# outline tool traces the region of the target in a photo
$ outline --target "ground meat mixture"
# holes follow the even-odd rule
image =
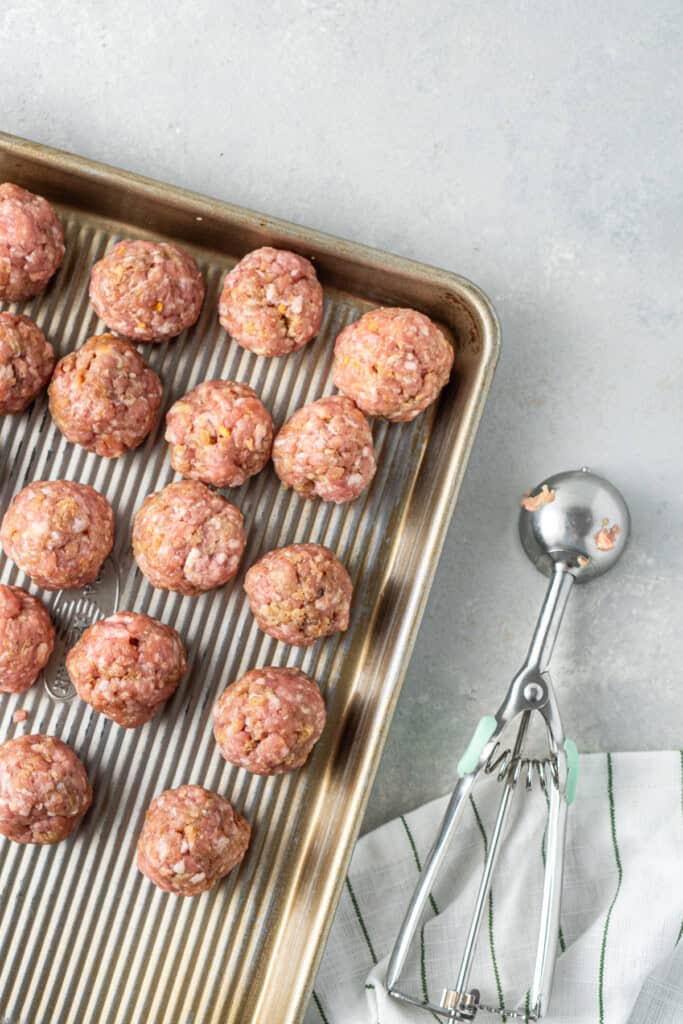
[[[54,351],[39,328],[28,317],[7,312],[0,312],[0,415],[21,412],[34,400],[47,384],[54,366]]]
[[[111,334],[92,337],[79,349],[62,358],[57,365],[49,388],[50,410],[55,423],[68,440],[102,456],[115,458],[140,445],[156,423],[164,388],[157,374],[149,368],[132,344]]]
[[[50,203],[45,199],[11,183],[0,184],[0,300],[14,302],[26,300],[42,292],[50,279],[62,263],[65,253],[63,228]]]
[[[0,747],[0,834],[18,843],[49,844],[58,842],[72,833],[92,803],[92,790],[84,766],[72,749],[56,737],[37,734],[30,734],[9,740]]]
[[[200,482],[188,480],[172,483],[161,491],[147,497],[136,516],[133,531],[133,551],[139,567],[154,586],[192,596],[226,583],[237,574],[246,542],[242,515],[238,508]]]
[[[269,413],[252,388],[244,384],[225,380],[211,380],[198,385],[171,407],[166,418],[166,440],[171,444],[171,462],[174,469],[182,475],[218,487],[240,487],[248,478],[262,470],[270,458],[273,434],[273,423]]]
[[[164,791],[152,801],[146,813],[144,825],[137,846],[137,864],[140,871],[162,890],[178,895],[194,896],[212,888],[243,859],[249,844],[251,830],[247,821],[237,813],[227,801],[215,793],[197,785],[184,785],[176,789]]]
[[[530,492],[524,495],[520,501],[521,506],[525,511],[533,512],[537,511],[547,504],[553,503],[556,498],[556,492],[548,488],[547,484],[543,484],[539,492],[535,495]]]
[[[186,653],[178,632],[143,613],[120,612],[110,617],[99,621],[87,629],[67,655],[66,667],[79,696],[97,710],[122,726],[132,728],[147,722],[174,692],[187,667]]]
[[[376,472],[376,465],[372,434],[368,421],[351,400],[343,396],[337,395],[320,399],[295,412],[278,433],[273,446],[273,459],[276,472],[284,485],[307,497],[318,497],[324,500],[340,503],[355,500],[368,485]]]
[[[620,526],[616,524],[609,528],[608,521],[604,521],[600,530],[594,535],[594,539],[596,546],[599,550],[604,552],[612,550],[615,546],[621,530]]]
[[[397,308],[378,308],[367,313],[340,333],[336,340],[333,374],[336,387],[355,401],[361,410],[371,416],[379,416],[395,422],[411,420],[433,403],[449,378],[454,358],[453,350],[442,331],[426,316],[413,310]]]
[[[102,564],[112,549],[114,537],[114,515],[104,496],[88,485],[61,480],[32,482],[16,495],[5,515],[0,528],[0,543],[6,555],[10,558],[41,587],[50,590],[81,587],[97,578]]]
[[[0,692],[19,693],[31,687],[48,661],[54,647],[55,631],[48,612],[40,600],[19,587],[0,585]]]
[[[310,261],[292,252],[264,246],[246,255],[226,277],[219,302],[219,318],[221,324],[236,342],[247,349],[264,356],[280,356],[299,350],[316,336],[321,326],[323,310],[323,293],[314,268]]]
[[[317,544],[295,544],[266,553],[246,574],[244,587],[259,628],[269,635],[285,643],[301,646],[309,646],[317,640],[348,628],[352,587],[351,579],[343,565],[329,549]]]
[[[201,274],[193,258],[179,247],[170,243],[127,240],[120,243],[93,267],[90,282],[90,299],[97,314],[111,330],[137,341],[166,341],[197,322],[204,299],[205,289]]]
[[[222,755],[228,762],[256,774],[273,775],[301,768],[324,729],[326,716],[325,705],[315,681],[296,668],[267,667],[262,669],[253,669],[226,688],[214,708],[214,734]]]

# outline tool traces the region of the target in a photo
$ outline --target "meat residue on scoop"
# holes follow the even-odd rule
[[[548,488],[547,484],[543,484],[540,491],[534,495],[530,493],[525,494],[520,501],[521,507],[527,511],[532,512],[536,511],[545,505],[554,502],[556,497],[556,492]]]
[[[621,531],[621,527],[616,524],[609,528],[607,519],[594,536],[595,543],[598,549],[605,552],[612,550]]]
[[[20,708],[14,711],[13,717],[13,721],[17,724],[25,722],[29,718],[29,713],[26,709]]]

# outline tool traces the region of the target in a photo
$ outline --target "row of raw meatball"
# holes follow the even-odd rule
[[[249,823],[219,794],[196,785],[184,785],[161,793],[149,804],[137,846],[137,864],[140,871],[163,891],[193,897],[211,888],[242,860],[249,845],[251,829]],[[31,734],[11,739],[0,746],[0,834],[20,844],[52,844],[67,838],[76,828],[92,803],[93,791],[84,765],[72,748],[56,737],[42,734]]]
[[[147,497],[135,516],[132,539],[134,556],[142,572],[154,586],[192,596],[227,583],[237,574],[246,544],[242,512],[221,495],[196,481],[178,481]],[[95,581],[114,543],[114,514],[106,498],[89,485],[66,480],[32,482],[14,497],[0,525],[0,546],[33,581],[46,590],[73,589]],[[319,544],[294,544],[266,553],[247,572],[244,585],[257,621],[262,629],[285,643],[307,646],[319,638],[347,628],[352,585],[346,569],[330,550]]]
[[[337,502],[353,501],[371,481],[377,468],[370,423],[349,398],[338,395],[323,398],[296,411],[274,438],[274,426],[270,413],[251,387],[234,381],[212,380],[203,382],[173,404],[166,416],[166,434],[173,468],[183,476],[217,487],[238,487],[265,467],[272,455],[275,470],[285,487],[291,487],[301,495]],[[117,457],[141,444],[157,422],[163,389],[159,376],[148,367],[132,343],[111,334],[91,337],[81,348],[58,361],[49,386],[49,406],[55,423],[68,440],[102,456]],[[0,352],[20,352],[23,360],[34,344],[33,366],[49,348],[43,367],[47,377],[52,373],[52,352],[38,328],[26,317],[0,311]],[[2,377],[0,365],[0,412],[2,408]]]
[[[318,544],[295,544],[268,552],[247,570],[244,585],[257,625],[266,634],[287,644],[304,647],[348,628],[353,586],[348,572],[332,551]],[[139,645],[150,638],[144,630],[140,636],[129,628],[131,623],[147,624],[150,620],[143,618],[115,619],[117,626],[109,635],[101,622],[92,626],[74,650],[89,649],[90,638],[104,636],[107,643],[95,643],[97,672],[95,683],[83,682],[81,673],[73,681],[81,696],[120,724],[131,727],[147,721],[174,690],[185,669],[184,657],[176,656],[174,646],[152,644],[153,659]],[[0,692],[21,693],[32,686],[49,660],[54,647],[55,631],[47,609],[37,597],[20,587],[0,585]],[[114,705],[98,705],[97,694],[102,692],[102,680],[111,679],[114,694],[118,694],[118,682],[123,674],[131,680],[120,696],[124,703],[130,699],[137,710],[130,712],[124,707],[117,712]],[[126,645],[119,651],[114,640],[122,637],[125,625],[130,635]],[[131,665],[139,666],[133,672],[122,658],[122,650],[127,654]],[[164,667],[167,660],[170,665],[169,673]],[[142,688],[139,693],[133,691],[136,685]],[[146,680],[152,672],[151,684]]]
[[[92,268],[89,291],[91,301],[99,317],[116,333],[141,342],[162,342],[171,339],[198,321],[205,295],[205,285],[198,266],[191,255],[173,243],[123,240]],[[227,277],[220,296],[219,313],[221,323],[241,346],[263,355],[281,355],[299,349],[317,335],[322,319],[323,293],[311,262],[293,253],[266,247],[249,254]],[[0,300],[15,302],[27,300],[42,292],[65,258],[64,229],[49,201],[11,182],[0,185]]]
[[[335,344],[334,382],[339,391],[352,399],[363,413],[396,421],[411,420],[434,401],[450,375],[454,352],[441,330],[426,316],[411,309],[381,308],[369,312],[341,332]],[[51,397],[57,422],[69,438],[104,455],[115,456],[140,443],[155,421],[161,394],[157,380],[135,349],[113,343],[113,336],[104,335],[62,360]],[[204,282],[193,258],[174,244],[130,240],[120,243],[92,268],[90,298],[99,317],[115,332],[136,341],[166,340],[197,321],[204,296]],[[298,254],[265,246],[248,254],[226,275],[219,303],[219,320],[238,344],[262,355],[281,355],[297,350],[314,338],[322,322],[323,294],[312,263]],[[63,231],[48,201],[10,184],[0,185],[0,299],[24,299],[42,290],[64,256]],[[55,357],[39,329],[27,318],[6,314],[0,328],[0,413],[22,410],[48,382]],[[231,430],[231,425],[212,415],[210,402],[206,427],[215,440],[220,426]]]
[[[79,697],[100,713],[124,728],[135,728],[149,721],[175,692],[187,669],[187,653],[178,632],[146,614],[124,611],[101,620],[86,629],[66,656],[66,668]],[[226,688],[215,708],[215,736],[225,760],[257,774],[279,774],[302,766],[322,731],[326,712],[316,683],[298,669],[268,667],[251,670]],[[48,612],[37,598],[18,587],[0,585],[0,686],[4,692],[20,692],[31,686],[48,660],[54,644],[54,631]]]
[[[218,487],[235,487],[262,470],[272,455],[275,469],[283,484],[303,495],[338,502],[355,500],[372,479],[377,465],[369,421],[358,406],[365,399],[354,391],[355,401],[344,395],[324,397],[295,412],[275,437],[272,417],[253,389],[245,384],[221,379],[202,382],[173,404],[166,416],[166,439],[170,444],[172,467],[184,476]],[[81,348],[61,358],[55,369],[52,349],[37,326],[25,316],[0,311],[0,411],[21,411],[49,379],[49,405],[54,421],[68,440],[102,456],[117,457],[140,445],[157,423],[163,390],[162,382],[130,342],[110,334],[91,337]],[[407,338],[407,323],[420,319],[438,331],[423,315],[413,311],[382,309],[370,313],[346,330],[360,330],[366,317],[380,323],[397,313],[403,319],[402,338]],[[451,371],[447,359],[437,385],[427,390],[431,402]],[[452,349],[441,335],[444,351],[452,360]],[[418,367],[414,355],[418,345],[411,343],[412,367]],[[337,341],[343,351],[344,331]]]

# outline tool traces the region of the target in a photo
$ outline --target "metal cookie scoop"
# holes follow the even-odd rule
[[[390,995],[455,1021],[473,1021],[479,1010],[499,1013],[497,1009],[480,1004],[480,990],[470,985],[471,967],[509,810],[520,777],[529,791],[535,777],[549,797],[546,864],[542,897],[540,929],[527,1013],[506,1012],[506,1017],[537,1021],[545,1014],[548,1006],[557,951],[567,809],[575,797],[578,773],[578,748],[564,733],[548,667],[573,582],[585,582],[606,572],[618,560],[626,545],[630,530],[630,515],[622,495],[606,480],[584,469],[551,476],[522,500],[519,527],[521,542],[530,559],[550,580],[526,659],[514,678],[497,713],[482,717],[457,768],[459,777],[434,844],[427,859],[403,921],[388,965],[386,983]],[[399,980],[424,907],[471,792],[481,775],[495,773],[503,789],[457,977],[444,991],[439,1005],[422,1001],[399,990]],[[524,758],[523,753],[532,713],[539,713],[545,725],[548,753],[545,757]],[[511,748],[502,749],[499,739],[504,729],[516,721],[516,737]]]

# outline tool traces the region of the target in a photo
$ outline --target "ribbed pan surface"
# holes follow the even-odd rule
[[[137,570],[130,549],[131,520],[144,497],[174,479],[163,437],[163,421],[140,449],[118,460],[101,459],[66,442],[53,425],[44,396],[25,414],[0,420],[0,512],[4,513],[13,495],[32,480],[62,478],[90,483],[107,497],[116,512],[117,530],[114,558],[121,577],[120,608],[146,612],[177,628],[189,647],[190,671],[173,698],[152,722],[132,732],[119,728],[78,700],[55,702],[40,683],[26,694],[0,698],[0,741],[28,731],[55,734],[73,746],[87,766],[95,792],[94,805],[74,837],[54,847],[22,847],[0,839],[0,1020],[9,1024],[181,1024],[228,1019],[231,992],[243,992],[257,966],[259,948],[286,900],[287,841],[305,824],[310,780],[323,770],[328,751],[323,740],[303,772],[267,781],[227,766],[218,755],[211,729],[212,705],[222,688],[249,668],[270,663],[296,665],[317,678],[329,703],[353,684],[353,650],[362,646],[364,628],[378,595],[386,546],[400,527],[401,506],[412,485],[433,418],[429,414],[404,427],[374,423],[379,469],[371,488],[356,503],[340,507],[299,498],[280,487],[271,466],[241,489],[223,492],[244,512],[249,539],[241,574],[228,586],[195,599],[153,589]],[[198,382],[217,377],[247,382],[260,394],[278,424],[303,404],[331,391],[333,338],[344,325],[358,317],[371,304],[326,289],[324,326],[316,342],[286,359],[262,359],[239,348],[218,325],[215,308],[224,270],[235,261],[194,250],[207,281],[207,297],[199,324],[170,344],[140,346],[142,353],[165,383],[164,408]],[[161,790],[184,783],[203,784],[229,798],[254,826],[252,845],[243,866],[210,893],[191,900],[164,895],[136,871],[134,846],[148,803]],[[332,548],[348,567],[357,589],[350,632],[301,651],[274,642],[256,630],[242,588],[244,570],[265,551],[295,541],[317,541]],[[13,308],[34,317],[61,356],[103,329],[87,300],[89,269],[125,231],[75,210],[60,210],[67,233],[67,257],[57,277],[42,298]],[[0,581],[35,588],[4,555],[0,559]],[[31,712],[27,724],[15,726],[12,713],[21,705]],[[54,608],[56,595],[40,594]]]

